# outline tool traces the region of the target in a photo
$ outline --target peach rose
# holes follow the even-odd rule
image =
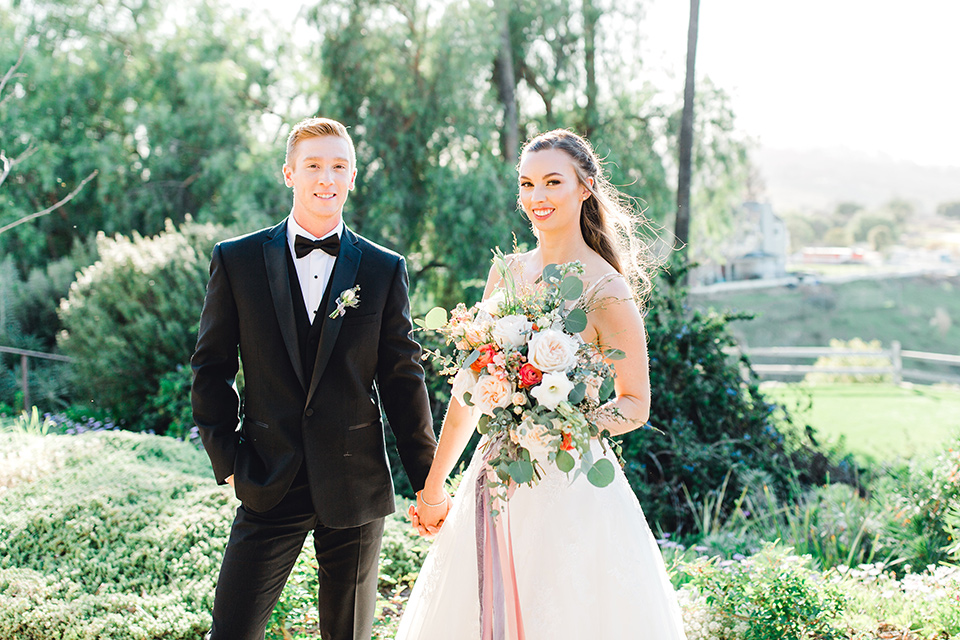
[[[577,351],[580,345],[575,338],[561,331],[553,329],[548,329],[534,335],[528,342],[528,361],[543,372],[568,371],[577,363]]]
[[[493,415],[493,409],[507,407],[511,402],[514,391],[513,385],[510,381],[498,376],[481,375],[475,387],[471,400],[474,404],[483,414]]]

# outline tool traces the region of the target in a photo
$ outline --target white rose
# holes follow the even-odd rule
[[[497,320],[492,330],[492,334],[497,343],[503,348],[510,347],[517,349],[525,344],[526,340],[526,336],[532,329],[532,324],[525,316],[519,315],[509,315]]]
[[[501,407],[506,407],[510,404],[514,390],[512,383],[508,380],[493,375],[482,375],[477,382],[471,399],[475,406],[483,413],[492,416],[494,408]]]
[[[540,370],[545,372],[560,371],[566,371],[572,368],[577,362],[578,341],[572,336],[561,331],[553,329],[546,329],[532,336],[528,343],[528,361]]]
[[[570,392],[574,387],[573,383],[561,372],[553,372],[549,373],[544,373],[541,383],[532,389],[530,393],[540,404],[550,410],[554,410],[562,401],[566,400]]]
[[[496,289],[492,295],[479,303],[480,309],[486,312],[492,316],[496,316],[499,312],[501,304],[506,300],[505,292],[501,289]]]
[[[548,429],[543,425],[530,420],[524,420],[517,428],[517,443],[530,452],[532,458],[542,462],[546,462],[553,442],[555,438],[548,434]]]
[[[452,394],[462,406],[467,406],[464,400],[464,394],[469,393],[474,394],[474,389],[478,380],[478,375],[468,367],[459,370],[454,378],[452,388]]]

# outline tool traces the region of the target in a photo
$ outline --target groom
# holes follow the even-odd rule
[[[297,124],[288,137],[283,174],[286,185],[294,190],[291,215],[277,225],[215,246],[193,359],[192,413],[219,484],[230,483],[240,501],[218,579],[209,640],[260,640],[308,532],[313,531],[319,570],[319,621],[323,640],[370,640],[376,598],[379,550],[385,517],[395,510],[392,480],[385,450],[381,405],[390,422],[405,469],[415,489],[422,487],[436,448],[418,344],[412,338],[404,258],[355,234],[342,223],[342,210],[357,173],[353,142],[341,122],[314,117]],[[243,404],[234,383],[242,360]]]

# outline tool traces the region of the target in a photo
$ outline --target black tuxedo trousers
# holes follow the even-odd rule
[[[212,637],[217,640],[263,638],[263,629],[307,532],[313,530],[321,567],[321,624],[330,623],[324,640],[368,639],[376,590],[376,560],[384,517],[395,509],[391,475],[385,451],[383,413],[394,433],[402,463],[415,488],[422,488],[436,447],[417,343],[412,340],[406,271],[403,258],[344,229],[340,252],[315,323],[307,330],[298,314],[305,312],[287,246],[285,221],[275,227],[220,243],[215,247],[194,356],[193,414],[218,483],[232,475],[240,503],[218,584]],[[340,293],[359,285],[359,304],[330,319]],[[244,384],[242,406],[234,382],[242,362]]]

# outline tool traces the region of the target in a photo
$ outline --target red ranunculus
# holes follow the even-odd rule
[[[568,433],[563,433],[560,448],[565,451],[570,451],[574,449],[572,442],[572,436]]]
[[[527,363],[522,366],[519,371],[520,383],[520,388],[528,388],[536,385],[541,382],[543,375],[541,371],[531,364]]]
[[[496,345],[492,343],[489,343],[478,347],[480,355],[471,365],[472,370],[479,373],[485,369],[492,361],[497,349]]]

